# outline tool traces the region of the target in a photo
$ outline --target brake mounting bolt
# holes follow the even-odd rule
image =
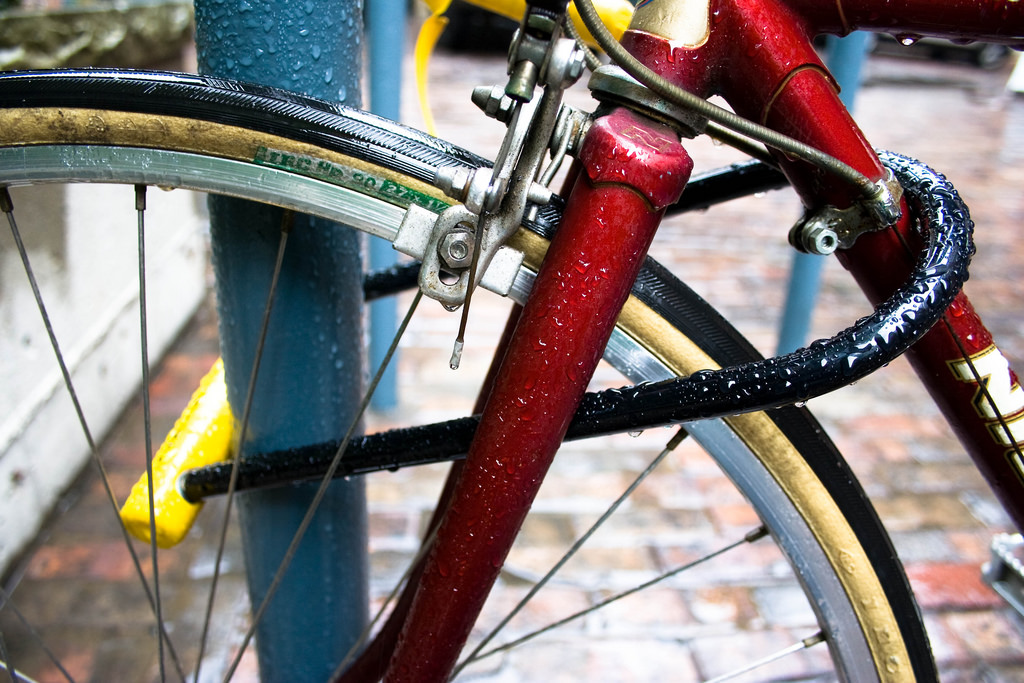
[[[455,270],[467,268],[471,263],[473,250],[473,236],[469,231],[462,229],[457,229],[448,233],[441,241],[439,248],[439,254],[447,267]]]

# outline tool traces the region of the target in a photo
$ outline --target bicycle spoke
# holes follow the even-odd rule
[[[310,525],[314,515],[325,494],[344,455],[348,444],[355,433],[374,393],[398,346],[400,340],[404,334],[422,297],[422,290],[417,292],[388,349],[377,371],[371,381],[342,440],[339,448],[323,477],[306,513],[300,523],[258,608],[254,614],[251,624],[234,659],[228,669],[223,680],[228,681],[233,675],[283,577],[296,553],[299,545]]]
[[[153,612],[157,613],[156,599],[144,574],[141,563],[130,536],[119,515],[119,506],[108,474],[100,456],[99,451],[73,383],[69,369],[55,332],[18,226],[14,215],[13,204],[8,188],[2,187],[0,191],[0,210],[5,214],[31,290],[62,376],[64,384],[86,442],[90,456],[99,474],[105,493],[118,524],[125,546],[130,555],[133,566]],[[166,642],[167,648],[180,679],[184,681],[185,677],[179,658],[162,621],[158,619],[158,628],[162,642]]]
[[[4,661],[0,660],[0,672],[4,672],[8,674],[7,680],[13,683],[38,683],[33,679],[29,678],[19,672],[13,670],[13,668],[9,671]]]
[[[887,661],[903,660],[905,655],[922,672],[926,666],[915,661],[927,659],[926,647],[912,609],[907,608],[910,596],[899,582],[887,580],[898,573],[893,560],[887,556],[884,534],[835,448],[824,437],[818,437],[813,420],[798,411],[779,411],[762,420],[761,416],[688,426],[699,445],[736,483],[736,490],[725,490],[726,481],[712,480],[700,453],[680,461],[680,476],[700,486],[682,497],[672,480],[648,490],[655,481],[646,479],[626,506],[607,502],[590,511],[590,493],[606,487],[610,481],[620,482],[621,462],[616,462],[618,443],[612,442],[612,449],[586,453],[597,457],[589,462],[553,471],[550,500],[545,498],[537,511],[540,516],[529,528],[516,555],[528,565],[552,551],[532,544],[553,541],[562,546],[557,555],[527,580],[514,574],[501,577],[490,609],[501,604],[516,605],[511,614],[493,617],[504,621],[478,647],[475,645],[486,630],[477,633],[474,644],[462,654],[473,652],[456,670],[471,679],[479,668],[461,668],[504,640],[513,640],[553,619],[531,623],[549,609],[528,601],[541,587],[559,593],[558,583],[567,583],[564,594],[556,596],[572,606],[555,614],[556,618],[603,600],[596,606],[537,632],[538,635],[591,611],[611,605],[610,610],[569,624],[566,629],[532,641],[540,651],[535,659],[529,652],[504,654],[483,664],[483,668],[508,657],[508,664],[530,670],[552,665],[542,660],[550,655],[555,667],[562,668],[570,659],[578,659],[586,667],[598,666],[613,678],[620,667],[638,673],[650,671],[656,677],[674,665],[666,662],[679,655],[677,644],[669,641],[684,639],[688,644],[683,666],[703,667],[707,677],[720,676],[733,666],[745,667],[753,659],[756,665],[776,662],[754,673],[755,675],[780,666],[799,672],[831,652],[841,678],[865,681],[878,672],[883,678]],[[157,185],[181,185],[242,198],[274,203],[330,218],[337,215],[358,219],[355,226],[379,237],[390,237],[401,225],[405,192],[397,205],[393,196],[381,194],[373,183],[340,187],[290,166],[290,162],[272,166],[251,152],[272,139],[276,147],[264,147],[274,153],[304,159],[309,156],[345,173],[350,169],[374,171],[374,177],[397,181],[400,187],[422,192],[432,208],[437,197],[429,187],[432,171],[437,167],[463,168],[478,165],[478,159],[457,149],[439,151],[433,141],[422,139],[416,133],[403,134],[397,126],[361,122],[363,115],[323,110],[286,96],[250,94],[246,87],[198,78],[182,79],[148,74],[143,80],[127,74],[89,76],[78,72],[58,77],[26,77],[27,84],[1,79],[29,91],[17,103],[39,109],[40,122],[65,122],[64,127],[36,126],[25,132],[25,139],[16,138],[4,144],[5,153],[11,150],[14,168],[10,183],[99,179],[133,186],[136,182]],[[658,382],[664,375],[688,376],[705,367],[733,367],[747,361],[748,353],[740,337],[668,272],[651,266],[636,288],[629,315],[623,317],[615,345],[610,346],[610,364],[635,384]],[[407,605],[413,603],[420,575],[425,572],[420,559],[431,555],[431,536],[436,521],[426,524],[418,499],[413,505],[405,497],[400,513],[385,509],[388,524],[372,528],[387,533],[389,542],[376,549],[373,566],[390,566],[393,555],[416,555],[411,567],[398,581],[394,593],[386,599],[376,590],[379,611],[353,648],[366,647],[347,676],[387,664],[392,642],[400,637],[400,624]],[[198,549],[198,554],[185,556],[181,569],[190,573],[196,567],[208,568],[205,560],[217,556],[213,581],[206,585],[209,592],[198,660],[194,663],[196,683],[235,658],[238,639],[232,638],[230,655],[216,665],[217,626],[212,623],[214,606],[222,613],[231,599],[224,595],[229,577],[230,547],[225,544],[227,525],[234,523],[230,502],[221,513],[216,513],[212,525],[224,518],[218,551],[209,543]],[[288,623],[272,624],[271,607],[277,608],[285,597],[284,594],[295,572],[288,563],[300,564],[294,549],[304,550],[310,544],[313,529],[305,532],[318,505],[319,516],[325,515],[326,500],[320,492],[308,511],[300,507],[301,523],[285,531],[284,543],[265,569],[274,572],[273,562],[280,562],[277,573],[268,577],[274,584],[266,595],[255,597],[253,629],[248,635],[228,676],[246,665],[238,666],[258,625],[259,641],[265,629],[289,628]],[[264,387],[271,369],[264,363],[258,379],[254,369],[259,367],[263,351],[233,370],[253,370],[250,377],[234,372],[238,413],[244,413],[241,427],[233,436],[254,449],[256,421],[261,405],[254,402],[255,385]],[[156,216],[139,214],[140,325],[143,335],[158,331],[156,309],[147,308],[145,251],[153,258]],[[107,98],[89,98],[91,107],[118,113],[120,120],[133,126],[112,126],[110,135],[91,126],[72,126],[64,113],[92,87]],[[173,626],[180,629],[168,591],[176,587],[169,582],[168,559],[170,554],[152,549],[154,592],[144,583],[159,622],[166,617]],[[54,669],[28,635],[19,636],[18,643],[10,639],[23,630],[11,611],[11,633],[3,633],[7,643],[0,642],[0,659],[14,658],[18,666],[37,665],[42,669]],[[699,563],[731,548],[718,549],[762,524],[769,528],[780,547],[773,547],[766,538],[753,547],[745,546],[730,555],[664,582],[664,579],[696,565],[691,559],[706,552],[717,550]],[[146,130],[150,117],[165,117],[165,109],[189,103],[188,115],[182,124],[154,140],[136,136],[135,130]],[[410,417],[395,433],[406,429],[419,434],[420,423],[450,402],[465,399],[464,387],[449,386],[446,382],[429,387],[444,394],[445,404],[427,404],[424,414]],[[539,211],[537,224],[528,224],[530,255],[540,257],[544,242],[532,243],[558,224],[559,201]],[[160,427],[159,395],[154,384],[152,397],[148,388],[150,377],[143,377],[144,402],[151,401],[153,406],[144,405],[147,459],[152,457],[151,426]],[[88,395],[76,351],[80,348],[77,338],[73,344],[62,334],[70,372],[76,373],[75,382],[84,402]],[[50,624],[35,623],[38,632],[52,642],[55,651],[73,674],[81,663],[63,652],[70,642],[60,642],[61,635],[51,635]],[[653,613],[638,614],[633,603],[612,602],[663,581],[638,600],[650,599],[666,609],[655,609]],[[624,640],[613,649],[587,641],[586,632],[576,633],[580,627],[609,625],[606,636]],[[788,609],[791,592],[802,587],[814,614],[805,609],[777,614],[770,612],[780,599]],[[147,647],[141,677],[155,677],[151,633],[135,634]],[[706,661],[708,654],[720,646],[746,651],[746,657],[718,662]],[[34,588],[45,592],[49,585],[38,581],[50,576],[26,574],[29,580],[22,583],[23,595],[18,595],[19,607],[27,611],[27,590],[35,582]],[[610,535],[584,564],[581,578],[572,582],[563,578],[606,533]],[[647,463],[673,432],[647,433],[660,441],[633,475],[638,481],[625,483],[632,489],[646,474],[637,475],[640,469],[656,466]],[[353,452],[344,452],[337,443],[324,449],[348,470]],[[244,470],[230,474],[235,465],[225,467],[225,480],[235,479],[228,497],[244,482]],[[654,636],[651,646],[631,646],[647,636],[634,635],[633,622],[642,622],[642,629]],[[263,293],[243,292],[245,312],[256,306],[256,316]],[[230,138],[233,141],[239,126],[248,134],[238,135],[238,143],[220,147],[208,144],[208,138]],[[514,382],[533,383],[525,370],[509,369],[504,377]],[[859,572],[856,585],[848,587],[843,582],[845,567],[856,564]],[[795,577],[783,570],[783,561],[791,557],[803,586],[792,586]],[[782,660],[777,659],[828,639],[827,646]],[[49,296],[36,251],[31,251],[44,293]],[[651,527],[637,545],[633,522]],[[753,643],[723,642],[748,630]],[[572,479],[587,475],[586,491],[574,491]],[[525,288],[519,287],[532,278],[523,273],[512,296],[522,298]],[[102,455],[112,477],[116,477],[105,443],[101,442]],[[55,302],[48,300],[55,325],[62,332],[63,320],[54,311]],[[266,361],[269,363],[276,329],[269,329]],[[589,531],[578,526],[581,519],[599,518]],[[434,517],[440,518],[449,497],[442,495]],[[249,354],[259,335],[254,326],[248,338]],[[763,582],[751,587],[746,581],[766,571]],[[161,675],[174,678],[161,653]],[[736,632],[727,632],[721,626],[727,620],[737,622]],[[851,559],[833,554],[834,548],[848,548]],[[892,640],[877,644],[876,633],[892,634]],[[403,448],[415,452],[421,443],[409,439]],[[404,540],[415,539],[412,554],[403,551]],[[569,475],[570,485],[557,488],[559,475]],[[143,363],[148,366],[148,341],[142,340]],[[430,485],[438,483],[434,469],[425,473]],[[406,485],[405,477],[420,480],[411,473],[388,484]],[[94,621],[56,625],[58,628],[86,626]],[[149,225],[149,244],[144,244],[143,220]],[[764,620],[783,615],[785,622],[766,621],[755,616],[764,612]],[[121,81],[142,81],[122,92]],[[264,665],[263,642],[253,642]],[[464,342],[465,320],[460,322],[459,345]],[[879,605],[876,611],[859,610],[858,605]],[[153,330],[148,330],[148,311],[154,311]],[[637,655],[638,663],[624,661],[623,654]],[[46,130],[61,130],[60,137],[46,137]],[[96,431],[95,419],[89,406],[83,404]],[[332,437],[351,427],[343,421]],[[762,528],[750,533],[744,542],[765,532]],[[32,245],[30,230],[22,225],[28,245]],[[130,111],[123,111],[122,101],[133,100]],[[148,264],[149,274],[156,276],[156,261]],[[238,385],[248,378],[250,383],[246,393]],[[821,633],[800,643],[798,640],[821,629]],[[395,662],[396,673],[403,665],[415,665],[404,661]],[[748,500],[751,508],[741,506],[740,494]],[[624,515],[622,528],[610,529]],[[193,666],[192,655],[187,656],[188,674]],[[193,251],[184,254],[199,266]],[[71,595],[77,605],[86,595]],[[148,197],[152,209],[157,201],[155,194]],[[607,558],[617,569],[600,565]],[[331,186],[323,194],[317,188],[320,184]],[[153,514],[150,510],[150,535],[153,536]],[[142,432],[127,434],[137,442]],[[166,636],[160,623],[162,649]],[[92,143],[104,151],[97,157]],[[601,523],[611,513],[616,515],[610,522]],[[299,528],[290,542],[287,533]],[[613,491],[627,488],[613,483]],[[418,526],[426,529],[417,534],[412,530]],[[280,309],[272,294],[269,302]],[[142,623],[148,624],[148,615],[142,614]],[[267,407],[271,414],[280,404]],[[566,553],[566,544],[577,544]],[[68,393],[75,393],[68,379]],[[394,596],[405,592],[396,604]],[[273,225],[271,226],[271,250],[273,247]],[[55,82],[59,87],[41,87]],[[60,91],[69,91],[66,101]],[[34,163],[43,162],[43,172]],[[91,572],[91,564],[80,568]],[[475,298],[478,308],[485,303]],[[740,675],[746,668],[728,675]],[[503,356],[500,345],[496,358]],[[820,604],[828,609],[813,610]],[[193,609],[195,620],[202,617]],[[780,650],[762,659],[769,651]],[[718,535],[717,542],[707,535]],[[351,341],[358,344],[358,334]]]
[[[517,639],[491,649],[478,655],[474,661],[478,661],[494,655],[514,648],[554,629],[588,615],[631,595],[642,591],[744,545],[758,541],[768,535],[768,531],[763,525],[744,535],[742,539],[732,542],[727,545],[627,590],[618,593],[602,601],[529,633]]]
[[[819,644],[825,642],[826,638],[823,632],[819,631],[814,635],[790,646],[782,649],[741,668],[707,681],[704,683],[719,683],[727,681],[781,659]]]
[[[477,656],[496,636],[557,573],[619,508],[633,493],[639,486],[658,466],[687,436],[685,429],[680,428],[661,451],[594,523],[566,552],[559,560],[530,590],[508,614],[494,627],[476,647],[453,671],[451,678],[455,677],[469,664],[476,660]]]
[[[142,396],[144,431],[144,450],[148,491],[150,545],[156,618],[159,625],[163,620],[156,538],[154,499],[154,488],[152,462],[152,422],[149,389],[150,385],[146,279],[145,232],[146,185],[135,185],[135,205],[137,217],[139,291],[140,333],[140,349],[142,372]],[[158,663],[161,682],[166,680],[164,645],[160,630],[158,627]]]
[[[13,677],[17,675],[15,668],[10,662],[9,654],[8,654],[4,640],[2,631],[0,631],[0,670],[4,671],[8,673],[8,679],[13,681]]]
[[[253,400],[269,326],[270,318],[282,268],[288,240],[294,221],[294,211],[286,210],[282,215],[280,237],[270,284],[265,302],[264,309],[250,374],[237,443],[243,444],[247,433]],[[239,456],[232,460],[231,472],[224,511],[221,523],[212,579],[201,632],[199,649],[194,674],[194,682],[198,683],[202,661],[205,651],[223,556],[225,550],[233,499],[237,486]]]

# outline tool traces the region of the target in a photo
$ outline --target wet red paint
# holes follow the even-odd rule
[[[692,49],[649,33],[627,31],[622,43],[659,74],[687,90],[705,97],[721,94],[736,112],[839,158],[876,181],[884,172],[873,150],[839,100],[836,85],[809,40],[814,30],[783,2],[768,0],[723,0],[713,3],[711,33],[706,42]],[[806,203],[813,205],[830,204],[847,207],[858,193],[808,164],[778,155],[779,162]]]

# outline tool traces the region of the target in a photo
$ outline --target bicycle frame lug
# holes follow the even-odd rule
[[[640,4],[634,14],[630,24],[631,29],[650,33],[671,38],[674,42],[690,48],[699,47],[707,40],[711,29],[712,4],[710,0],[700,0],[667,4],[649,3]]]

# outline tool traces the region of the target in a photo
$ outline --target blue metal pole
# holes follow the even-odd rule
[[[354,231],[306,216],[297,216],[292,227],[242,453],[292,447],[337,437],[345,431],[362,396],[360,239]],[[326,680],[362,630],[368,615],[367,525],[364,483],[357,480],[333,483],[284,580],[255,633],[262,681]],[[360,0],[325,2],[276,0],[196,0],[197,45],[201,72],[275,86],[358,105],[362,20]],[[217,278],[222,350],[227,374],[229,401],[239,413],[244,404],[257,337],[281,231],[281,211],[225,198],[210,198],[212,259]],[[251,599],[259,605],[317,486],[309,483],[271,491],[240,494],[236,497]]]
[[[782,354],[798,349],[804,345],[809,332],[811,319],[820,286],[821,272],[825,262],[824,257],[796,252],[794,256],[780,330],[777,353]],[[852,110],[860,81],[862,67],[865,60],[870,33],[854,32],[843,38],[828,36],[826,63],[841,88],[840,98],[848,109]]]
[[[406,6],[405,0],[370,0],[366,5],[366,19],[369,37],[368,52],[368,64],[370,87],[370,109],[376,114],[397,121],[400,117],[400,101]],[[397,328],[397,303],[393,296],[373,302],[370,306],[369,359],[371,371],[375,372],[384,358]],[[379,410],[393,409],[398,405],[397,382],[397,355],[382,377],[373,397],[372,406]],[[374,271],[396,264],[396,255],[389,242],[371,238],[369,252],[370,267]]]

